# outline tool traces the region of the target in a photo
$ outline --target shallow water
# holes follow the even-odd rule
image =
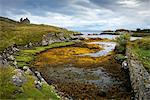
[[[106,38],[111,40],[116,38],[117,37],[121,36],[119,35],[103,35],[105,34],[101,35],[91,35],[83,34],[85,35],[80,35],[80,37],[87,38],[104,38],[102,39]],[[142,37],[131,37],[130,40],[133,41],[138,39],[142,39]]]
[[[111,50],[112,52],[115,48],[116,44],[115,42],[92,42],[88,44],[96,44],[101,45],[99,46],[103,48],[103,50],[98,51],[98,52],[86,54],[81,55],[83,56],[87,56],[96,57],[105,56],[111,53]]]
[[[81,35],[81,37],[86,38],[101,38],[114,39],[117,37],[119,37],[119,35]]]

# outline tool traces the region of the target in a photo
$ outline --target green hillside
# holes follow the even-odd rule
[[[20,45],[24,45],[30,42],[36,42],[41,41],[43,34],[52,33],[57,33],[62,32],[66,34],[66,37],[70,35],[68,34],[74,34],[78,32],[76,32],[70,31],[66,29],[53,26],[47,25],[42,25],[44,24],[39,25],[35,24],[22,24],[16,21],[12,20],[8,18],[0,17],[0,43],[1,43],[0,47],[0,51],[1,51],[10,46],[14,44]]]

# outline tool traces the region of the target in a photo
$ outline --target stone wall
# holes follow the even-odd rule
[[[143,66],[141,62],[140,61],[136,56],[130,49],[131,48],[127,48],[126,54],[128,58],[129,76],[130,74],[131,85],[133,89],[135,98],[135,100],[150,100],[150,75],[147,71]]]

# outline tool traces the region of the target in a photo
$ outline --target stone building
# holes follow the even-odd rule
[[[27,18],[23,19],[22,17],[20,20],[20,23],[26,24],[30,24],[30,20]]]

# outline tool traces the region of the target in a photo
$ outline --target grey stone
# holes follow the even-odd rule
[[[26,74],[33,75],[33,72],[28,68],[25,72]]]
[[[20,50],[19,49],[15,47],[12,47],[12,51],[16,52]]]
[[[30,47],[34,46],[33,45],[30,41],[29,46]]]
[[[13,74],[12,81],[16,86],[22,86],[23,83],[26,82],[26,78],[23,71],[20,69],[16,69],[14,70],[15,74],[14,76]]]
[[[39,81],[35,80],[34,82],[37,89],[41,90],[42,88],[42,83]]]
[[[48,44],[49,43],[45,40],[42,40],[42,46],[47,46]]]
[[[48,44],[51,44],[55,42],[55,41],[50,39],[48,42]]]
[[[3,59],[2,62],[2,64],[7,66],[8,64],[8,63],[7,59]]]
[[[23,71],[20,69],[15,69],[14,71],[17,75],[18,76],[22,76],[23,75]]]
[[[18,76],[14,75],[12,78],[13,83],[17,86],[22,86],[23,82],[23,80],[20,80],[22,79]]]
[[[37,77],[40,81],[44,81],[44,80],[41,75],[40,72],[36,71],[35,72],[35,73]]]
[[[122,66],[124,69],[128,69],[128,65],[127,61],[123,61]]]
[[[30,68],[27,66],[23,66],[23,70],[25,71]]]
[[[16,59],[15,61],[14,59],[13,65],[17,68],[18,68],[17,63]]]
[[[13,61],[14,59],[15,61],[15,57],[12,55],[11,54],[8,58],[8,59]]]
[[[3,58],[0,54],[0,66],[4,65],[3,64]]]

